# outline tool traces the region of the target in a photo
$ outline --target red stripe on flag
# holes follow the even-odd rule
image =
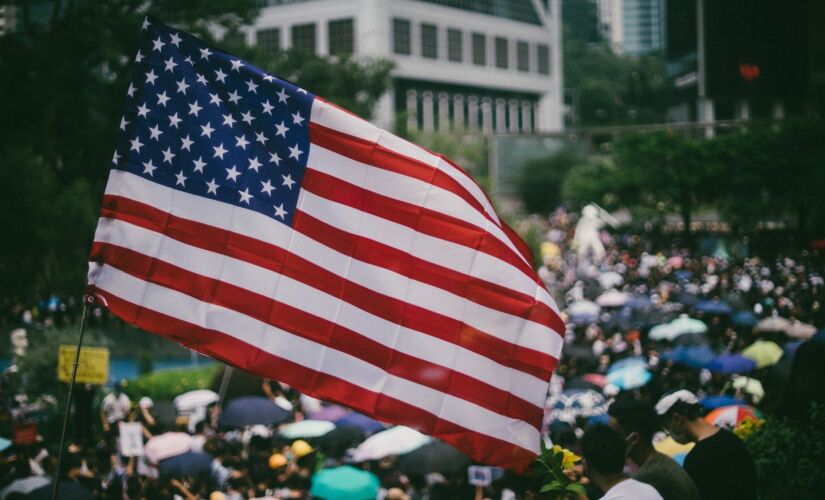
[[[311,121],[310,126],[310,139],[312,143],[359,162],[417,179],[429,183],[453,193],[461,198],[494,224],[499,225],[483,207],[481,203],[458,182],[448,174],[437,168],[415,159],[405,156],[378,144],[343,133]]]
[[[558,361],[549,354],[507,342],[455,319],[381,294],[345,279],[277,246],[246,236],[178,217],[145,204],[127,198],[107,195],[104,199],[100,217],[116,218],[161,233],[189,245],[229,256],[283,274],[348,302],[374,315],[455,344],[509,367],[548,381]]]
[[[485,230],[467,222],[433,210],[394,199],[354,185],[330,175],[308,168],[305,173],[301,188],[316,195],[397,223],[424,234],[486,253],[515,267],[532,281],[537,281],[534,271],[521,260],[513,251]]]
[[[415,280],[435,286],[487,307],[548,326],[557,332],[564,332],[564,324],[556,313],[547,305],[523,293],[498,284],[472,277],[449,268],[435,264],[379,242],[352,234],[334,227],[303,212],[296,211],[293,220],[293,228],[315,240],[346,255],[350,255],[361,261],[381,266]]]
[[[378,367],[394,375],[471,402],[499,414],[525,421],[540,430],[543,409],[519,398],[513,394],[462,373],[392,349],[331,321],[316,316],[294,307],[228,283],[192,272],[164,261],[162,255],[150,257],[130,249],[106,243],[94,242],[89,260],[104,263],[145,281],[186,294],[198,300],[227,308],[325,346],[338,350]]]
[[[313,370],[288,360],[273,355],[218,331],[203,328],[131,303],[105,290],[92,287],[91,292],[99,295],[107,302],[107,308],[123,320],[189,347],[211,357],[256,373],[264,377],[280,380],[310,396],[339,403],[380,419],[408,426],[437,437],[460,449],[474,459],[523,473],[536,457],[533,452],[499,439],[472,431],[395,398],[368,390],[339,378]],[[198,343],[193,345],[192,339],[197,339]]]

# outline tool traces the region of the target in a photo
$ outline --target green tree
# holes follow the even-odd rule
[[[600,158],[589,159],[572,167],[563,180],[561,191],[561,199],[575,209],[581,207],[594,201],[609,211],[617,207],[618,201],[613,191],[617,169],[616,165],[610,157]]]
[[[530,160],[525,163],[518,181],[518,191],[527,211],[534,213],[549,213],[562,203],[562,183],[567,174],[576,166],[584,162],[583,157],[576,151],[572,149],[565,149],[547,157]]]

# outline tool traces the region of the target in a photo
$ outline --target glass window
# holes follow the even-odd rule
[[[298,50],[314,53],[316,52],[316,27],[314,23],[297,25],[291,27],[292,39],[292,48]]]
[[[394,52],[397,54],[407,55],[411,54],[411,25],[409,20],[394,18],[393,21],[393,30]]]
[[[507,39],[499,37],[495,37],[495,47],[496,67],[505,69],[508,68],[508,43]]]
[[[473,64],[482,66],[486,65],[486,36],[482,33],[472,33],[472,38]]]
[[[348,55],[354,53],[354,22],[352,18],[337,20],[328,22],[329,54],[334,55]]]
[[[529,46],[527,42],[519,41],[517,43],[517,70],[524,72],[529,72]]]
[[[544,44],[537,44],[537,67],[538,73],[543,74],[550,74],[550,56],[549,47]]]
[[[280,41],[280,28],[271,28],[269,29],[257,30],[257,45],[262,49],[269,53],[275,53],[281,50]]]
[[[448,60],[456,62],[461,62],[463,59],[463,45],[462,32],[458,29],[451,28],[447,30],[448,40]]]
[[[430,58],[434,59],[438,57],[437,28],[434,24],[421,23],[421,55],[426,58]]]

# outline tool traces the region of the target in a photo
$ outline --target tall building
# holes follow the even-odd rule
[[[788,0],[781,2],[770,0],[667,0],[667,72],[676,89],[675,101],[668,111],[668,121],[709,121],[740,118],[781,118],[785,116],[811,114],[816,84],[816,69],[823,66],[814,55],[822,46],[823,12],[818,0]]]
[[[665,31],[664,0],[597,0],[597,7],[601,32],[604,39],[609,42],[613,52],[620,54],[639,55],[659,50],[664,49]]]
[[[398,117],[408,128],[431,130],[458,127],[481,130],[487,133],[518,133],[562,130],[561,26],[559,0],[263,0],[261,12],[254,25],[243,28],[247,42],[272,50],[300,47],[320,55],[346,54],[385,58],[395,62],[392,89],[379,101],[373,121],[384,127],[394,127]]]

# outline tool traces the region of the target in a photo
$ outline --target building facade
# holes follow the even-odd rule
[[[600,28],[603,38],[608,41],[614,52],[618,54],[639,55],[663,49],[665,45],[665,0],[597,0],[597,6]]]
[[[395,62],[392,89],[379,101],[373,121],[382,127],[393,128],[399,126],[417,130],[475,129],[488,133],[524,133],[562,130],[561,26],[559,0],[263,0],[261,12],[254,25],[243,28],[247,43],[274,50],[298,47],[322,55],[348,54],[389,59]]]
[[[8,33],[13,30],[15,18],[14,17],[14,8],[9,5],[0,5],[0,36]]]

